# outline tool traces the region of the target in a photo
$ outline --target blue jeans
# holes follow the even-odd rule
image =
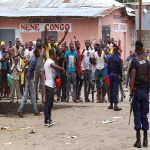
[[[54,94],[54,88],[53,88],[46,86],[45,85],[46,93],[46,99],[44,108],[45,122],[45,124],[47,120],[51,120],[51,110],[53,106]]]
[[[92,89],[93,83],[92,85],[92,80],[91,75],[92,77],[92,71],[90,70],[83,70],[85,76],[84,79],[84,92],[85,100],[89,100],[88,99],[90,92],[91,87]],[[87,92],[87,90],[87,82],[89,82],[89,87]]]
[[[30,89],[31,95],[32,97],[33,109],[36,114],[38,111],[36,105],[36,97],[35,90],[34,81],[32,78],[30,81],[30,87],[29,89],[28,86],[28,79],[25,79],[25,91],[21,101],[20,107],[19,107],[18,111],[22,113],[22,109],[25,103],[25,101],[27,98],[29,90]]]
[[[128,71],[127,75],[126,88],[128,87],[129,77],[130,77],[130,73]]]

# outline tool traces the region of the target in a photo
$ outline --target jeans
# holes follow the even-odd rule
[[[81,91],[81,89],[83,84],[83,80],[78,76],[76,76],[76,92]]]
[[[90,93],[90,89],[91,89],[93,84],[92,83],[91,74],[92,76],[92,71],[90,70],[85,70],[83,71],[85,75],[84,80],[84,92],[85,100],[89,100],[88,99]],[[87,92],[87,90],[87,82],[89,82],[89,87]]]
[[[69,71],[71,72],[67,72],[67,100],[69,100],[69,93],[71,82],[73,85],[73,100],[76,100],[76,76],[75,71]]]
[[[25,101],[27,98],[29,90],[30,89],[31,95],[32,97],[33,109],[36,114],[38,111],[36,105],[36,97],[34,84],[34,80],[32,78],[30,81],[30,87],[29,89],[28,86],[28,79],[25,79],[25,91],[23,96],[21,102],[20,106],[18,110],[20,112],[22,112],[22,109],[24,105]]]
[[[53,106],[54,94],[54,88],[53,88],[46,86],[45,85],[46,93],[46,99],[44,107],[45,122],[45,124],[47,120],[51,120],[51,110]]]
[[[130,77],[130,73],[128,71],[127,75],[126,88],[128,87],[129,77]]]
[[[60,99],[61,95],[61,89],[62,91],[62,98],[66,99],[66,74],[65,76],[62,72],[58,71],[57,70],[57,75],[61,80],[61,85],[57,90],[57,97],[59,97]]]

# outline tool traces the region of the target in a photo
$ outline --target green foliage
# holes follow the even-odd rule
[[[118,2],[123,3],[128,3],[139,2],[139,0],[117,0]]]

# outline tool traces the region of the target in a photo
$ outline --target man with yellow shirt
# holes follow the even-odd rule
[[[47,27],[45,27],[45,44],[47,48],[47,60],[49,58],[49,50],[53,48],[55,51],[55,53],[58,47],[64,40],[67,34],[68,34],[68,30],[65,31],[65,33],[62,39],[55,43],[55,40],[54,37],[51,37],[52,33],[49,34],[48,38],[50,38],[50,43],[48,43],[47,39],[46,39]],[[50,38],[51,37],[51,38]]]

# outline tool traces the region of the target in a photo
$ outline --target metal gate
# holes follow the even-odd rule
[[[6,49],[8,45],[9,47],[9,40],[13,41],[12,42],[12,46],[16,45],[15,44],[15,29],[0,29],[0,42],[3,41],[4,41],[6,45]]]
[[[102,26],[102,41],[105,41],[106,36],[109,35],[110,37],[110,26]]]
[[[52,33],[52,37],[54,37],[56,43],[58,41],[57,36],[57,31],[48,31],[46,35],[46,37],[51,33]],[[45,32],[43,32],[45,31],[41,32],[41,34],[42,44],[44,42],[44,38]]]

